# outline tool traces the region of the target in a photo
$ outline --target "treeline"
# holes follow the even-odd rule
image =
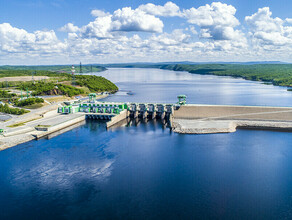
[[[1,69],[4,67],[0,67],[0,77],[7,77],[24,76],[32,76],[32,75],[36,76],[40,76],[57,77],[64,77],[69,79],[71,76],[70,74],[66,73],[59,73],[46,70],[28,70],[24,69],[20,70],[10,69]],[[2,82],[2,85],[3,83],[5,87],[6,82]]]
[[[50,65],[42,66],[44,65],[38,66],[11,66],[7,65],[5,66],[0,66],[0,69],[3,70],[22,70],[20,71],[26,70],[31,72],[32,71],[46,71],[61,72],[65,72],[70,73],[71,71],[72,66],[70,65]],[[97,72],[99,72],[107,70],[105,67],[97,65],[82,65],[82,73]],[[79,65],[75,65],[75,67],[76,73],[80,73],[80,67]]]
[[[30,112],[30,111],[24,109],[16,108],[11,108],[7,105],[9,104],[2,105],[4,104],[0,104],[0,112],[10,114],[18,115],[22,115],[22,114]]]
[[[21,107],[31,105],[38,103],[44,103],[44,99],[40,98],[29,98],[19,101],[15,101],[15,105],[19,107]]]
[[[32,82],[24,82],[19,84],[19,89],[26,90],[26,89],[31,90],[33,91],[31,95],[35,96],[40,95],[60,95],[73,96],[81,94],[85,93],[84,92],[84,90],[71,86],[62,84],[58,84],[50,82],[49,82],[38,81],[34,83]]]
[[[180,64],[173,65],[163,65],[158,68],[165,69],[177,71],[187,71],[191,73],[198,74],[205,74],[212,75],[225,76],[240,77],[249,80],[257,81],[270,82],[274,85],[285,86],[292,87],[292,64],[255,64],[251,65],[233,64],[194,64],[190,65]]]
[[[89,75],[77,75],[76,78],[76,83],[80,86],[88,87],[91,92],[98,92],[107,91],[114,92],[118,90],[118,88],[115,84],[108,80],[103,77],[99,76]]]

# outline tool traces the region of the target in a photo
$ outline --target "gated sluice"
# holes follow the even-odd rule
[[[156,114],[157,118],[159,118],[164,119],[165,115],[165,105],[161,104],[156,104]]]
[[[138,109],[137,107],[138,113],[138,117],[143,119],[146,118],[148,113],[147,112],[147,105],[145,104],[138,104]]]
[[[132,103],[129,105],[129,109],[128,109],[130,113],[130,115],[129,113],[130,118],[137,118],[138,116],[138,111],[137,113],[138,108],[137,110],[137,104],[136,103]]]
[[[147,113],[148,113],[148,117],[149,119],[153,119],[156,118],[155,104],[148,104]]]

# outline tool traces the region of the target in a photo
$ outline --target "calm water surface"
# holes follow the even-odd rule
[[[89,121],[86,124],[53,138],[30,142],[0,152],[0,219],[183,219],[292,219],[292,133],[262,131],[242,130],[229,134],[195,135],[184,135],[173,133],[158,121],[107,130],[104,123]],[[175,102],[177,93],[187,94],[190,103],[261,105],[292,106],[292,93],[286,92],[285,88],[263,85],[259,83],[224,77],[192,75],[187,73],[148,69],[112,69],[101,74],[117,83],[121,91],[106,99],[114,101],[136,101]]]

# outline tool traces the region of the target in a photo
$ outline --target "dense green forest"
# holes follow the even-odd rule
[[[8,65],[4,66],[0,66],[0,70],[22,70],[20,71],[26,70],[30,72],[30,76],[32,71],[44,71],[63,72],[67,72],[67,73],[71,72],[71,65],[51,65],[31,66],[11,66]],[[97,72],[105,71],[106,69],[105,67],[97,65],[82,65],[82,73]],[[76,73],[80,73],[80,67],[79,65],[75,65],[75,67]]]
[[[98,92],[107,91],[114,92],[118,90],[118,88],[115,84],[108,80],[103,77],[99,76],[87,75],[77,75],[76,78],[76,84],[80,86],[83,86],[88,87],[91,92]]]
[[[162,69],[168,69],[176,71],[187,71],[191,73],[198,74],[208,74],[222,76],[226,76],[241,77],[248,80],[259,81],[270,82],[274,85],[285,86],[292,86],[292,64],[257,64],[251,65],[229,64],[201,64],[199,65],[167,65],[159,67]]]
[[[135,68],[155,68],[172,70],[177,71],[187,71],[194,74],[206,74],[211,75],[226,76],[241,77],[248,80],[268,82],[271,82],[273,85],[286,86],[292,87],[292,64],[165,64],[161,63],[157,64],[138,63],[136,64],[119,64],[107,65],[107,67],[112,67]]]

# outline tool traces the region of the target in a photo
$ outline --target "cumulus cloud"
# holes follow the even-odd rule
[[[104,17],[110,15],[110,13],[102,11],[103,10],[94,9],[96,10],[92,10],[91,13],[91,15],[95,17]]]
[[[208,38],[216,40],[230,40],[238,38],[241,35],[239,30],[234,30],[234,28],[240,24],[236,17],[235,18],[236,9],[231,5],[224,4],[220,2],[213,2],[211,5],[207,4],[198,8],[191,8],[183,11],[183,14],[189,23],[197,25],[201,28],[201,38]]]
[[[8,53],[38,53],[42,54],[51,53],[58,53],[64,50],[66,46],[61,42],[58,39],[54,31],[36,31],[32,33],[29,33],[23,29],[18,29],[20,28],[13,27],[8,23],[0,24],[0,47],[1,51]]]
[[[147,14],[139,9],[133,10],[129,7],[124,7],[126,8],[119,9],[114,12],[112,18],[112,27],[111,27],[113,31],[128,31],[126,32],[133,31],[154,32],[162,32],[164,26],[162,21],[158,18],[152,15]]]
[[[152,15],[146,14],[145,12],[138,9],[133,10],[129,7],[124,7],[126,8],[119,9],[113,12],[113,14],[101,14],[99,10],[94,10],[95,14],[99,14],[95,20],[84,26],[80,28],[81,36],[84,38],[99,38],[97,39],[113,38],[113,35],[118,34],[115,32],[162,32],[164,26],[162,21],[158,18]]]
[[[72,33],[80,31],[78,30],[80,29],[76,26],[73,25],[75,24],[69,23],[65,25],[59,29],[60,31],[65,32]]]
[[[151,14],[151,15],[168,17],[181,16],[180,8],[175,3],[171,2],[168,2],[164,4],[166,5],[160,6],[162,5],[155,5],[151,3],[149,3],[145,5],[141,5],[137,8],[140,9],[142,11],[146,12],[147,14]]]
[[[81,36],[84,38],[96,38],[101,39],[108,38],[112,38],[112,34],[110,33],[111,29],[112,20],[110,15],[107,16],[101,17],[97,17],[94,21],[80,28]]]
[[[277,17],[276,18],[272,18],[272,13],[268,7],[263,7],[265,8],[259,8],[257,12],[250,16],[245,16],[245,20],[249,26],[250,34],[254,39],[254,40],[258,40],[257,43],[279,46],[288,44],[292,43],[291,39],[292,33],[292,27],[290,26],[284,26],[285,21]],[[287,22],[291,21],[291,19],[286,19],[286,23]]]
[[[37,31],[31,32],[12,26],[8,23],[0,24],[0,62],[6,63],[2,60],[26,60],[31,59],[34,64],[36,59],[48,61],[53,58],[58,64],[61,60],[66,63],[84,58],[89,62],[116,62],[147,61],[188,60],[206,61],[210,60],[235,59],[243,57],[250,59],[264,57],[282,57],[292,51],[292,19],[273,18],[269,8],[262,8],[252,15],[245,17],[247,29],[243,28],[235,15],[237,10],[231,5],[215,2],[197,8],[183,9],[170,1],[163,5],[145,4],[135,9],[128,7],[122,8],[109,13],[96,9],[91,11],[91,15],[94,16],[93,20],[79,27],[69,23],[60,28],[59,31],[67,32],[68,36],[63,40],[58,39],[54,31]],[[161,19],[167,19],[175,16],[180,17],[178,21],[185,19],[188,24],[183,27],[177,23],[170,27],[175,30],[168,32],[163,32],[164,25]],[[151,34],[140,34],[145,31]]]

